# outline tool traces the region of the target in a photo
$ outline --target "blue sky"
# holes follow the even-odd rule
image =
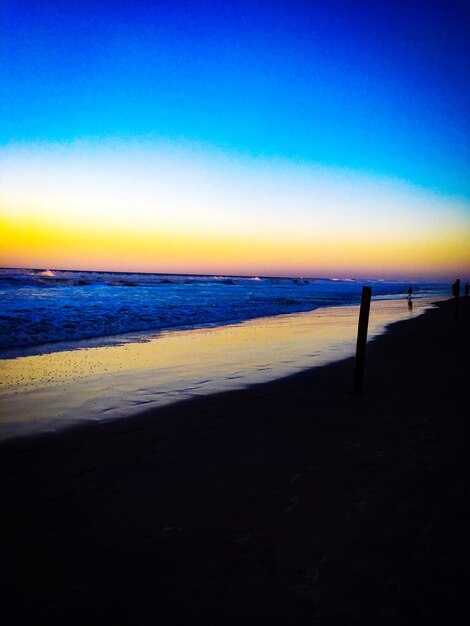
[[[2,0],[0,144],[43,141],[64,142],[85,138],[140,137],[198,142],[241,155],[275,157],[303,163],[313,163],[399,179],[441,193],[469,198],[470,80],[470,3],[452,0],[447,2],[335,2],[255,2],[205,2],[199,1],[115,2]]]
[[[152,2],[100,0],[0,0],[0,232],[1,266],[114,269],[147,271],[357,277],[468,277],[470,270],[470,5],[468,1],[270,1],[160,0]]]

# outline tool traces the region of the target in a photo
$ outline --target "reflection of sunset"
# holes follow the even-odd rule
[[[5,360],[2,367],[0,423],[5,433],[9,426],[20,428],[21,416],[29,416],[33,411],[37,420],[56,419],[60,413],[61,419],[78,420],[86,416],[100,419],[127,415],[149,406],[162,405],[181,398],[244,387],[255,382],[263,382],[313,366],[325,364],[353,354],[357,328],[357,305],[332,308],[325,307],[312,312],[263,318],[218,328],[163,332],[144,342],[127,342],[122,345],[97,347],[92,349],[71,350]],[[372,303],[369,337],[380,334],[387,323],[410,317],[403,300]],[[418,315],[429,306],[431,300],[424,298],[416,301],[413,315]]]

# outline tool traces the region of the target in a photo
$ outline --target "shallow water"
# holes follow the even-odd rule
[[[0,360],[0,439],[61,429],[76,423],[119,418],[132,415],[146,408],[159,406],[199,395],[246,387],[250,384],[272,380],[312,367],[342,359],[354,354],[359,306],[322,307],[311,312],[261,318],[219,327],[163,332],[136,342],[136,337],[121,337],[118,345],[96,347],[86,341],[76,344],[77,349]],[[423,298],[415,301],[411,312],[405,300],[372,301],[368,338],[381,334],[389,323],[420,314],[438,298]]]
[[[109,345],[116,341],[110,336],[137,332],[223,324],[272,315],[313,310],[319,307],[359,304],[362,286],[366,281],[344,280],[142,274],[53,270],[22,270],[0,269],[0,358],[24,354],[24,346],[38,347],[37,352],[55,350],[67,348],[66,343],[94,337],[100,345]],[[405,297],[409,284],[397,281],[368,281],[373,287],[374,299]],[[421,297],[448,294],[449,285],[421,282],[413,284],[415,295]]]

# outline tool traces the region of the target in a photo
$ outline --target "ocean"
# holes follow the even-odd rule
[[[377,280],[342,280],[334,278],[309,278],[184,275],[148,273],[128,273],[39,269],[0,269],[0,356],[21,355],[25,348],[35,347],[49,352],[72,347],[74,342],[93,338],[98,340],[97,345],[114,344],[120,335],[224,325],[251,319],[290,313],[310,311],[323,307],[359,304],[362,286],[371,285],[374,300],[406,298],[410,282]],[[449,295],[450,287],[447,283],[412,282],[413,298]]]

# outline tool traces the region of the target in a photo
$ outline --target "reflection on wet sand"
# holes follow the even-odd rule
[[[81,349],[0,360],[0,438],[47,430],[58,429],[80,420],[97,420],[128,416],[148,407],[166,404],[195,395],[212,393],[275,379],[309,367],[321,365],[350,356],[354,353],[357,328],[358,306],[320,308],[312,312],[263,318],[223,327],[167,332],[148,337],[143,341],[105,347],[85,347],[87,342],[80,343]],[[387,300],[372,302],[368,337],[380,334],[388,323],[419,314],[438,299],[417,299],[411,312],[404,300]]]

